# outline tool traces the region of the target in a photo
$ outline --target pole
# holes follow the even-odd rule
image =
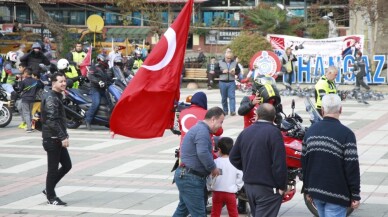
[[[304,0],[304,23],[306,27],[307,25],[307,0]]]

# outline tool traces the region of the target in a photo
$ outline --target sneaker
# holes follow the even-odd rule
[[[231,112],[230,114],[231,116],[235,116],[236,114],[236,112]]]
[[[68,205],[67,204],[67,203],[62,201],[57,197],[54,198],[47,201],[48,205],[64,206]]]
[[[25,129],[27,126],[28,125],[24,122],[20,123],[22,124],[19,124],[18,128],[21,129]]]
[[[31,129],[27,129],[26,131],[27,133],[31,133],[35,131]]]

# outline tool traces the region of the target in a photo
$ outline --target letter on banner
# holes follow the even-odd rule
[[[303,80],[304,76],[305,78],[305,83],[311,83],[310,67],[310,61],[308,61],[305,67],[303,63],[303,59],[302,57],[298,57],[298,77],[298,83],[304,83]],[[304,75],[305,73],[305,77]]]
[[[382,69],[385,63],[386,57],[385,55],[375,55],[374,57],[374,61],[377,61],[376,69],[375,73],[373,77],[373,83],[381,84],[386,82],[386,78],[384,77],[380,77],[381,73],[382,73]]]

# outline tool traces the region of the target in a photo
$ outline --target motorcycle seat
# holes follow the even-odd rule
[[[89,91],[85,90],[76,89],[72,88],[71,91],[75,94],[79,96],[83,99],[89,103],[92,103],[92,99],[90,93],[89,95]],[[100,106],[101,105],[108,105],[108,103],[106,99],[107,98],[101,98]]]

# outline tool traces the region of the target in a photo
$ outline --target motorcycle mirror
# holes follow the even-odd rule
[[[292,101],[291,108],[294,109],[295,107],[295,103],[294,98]]]

